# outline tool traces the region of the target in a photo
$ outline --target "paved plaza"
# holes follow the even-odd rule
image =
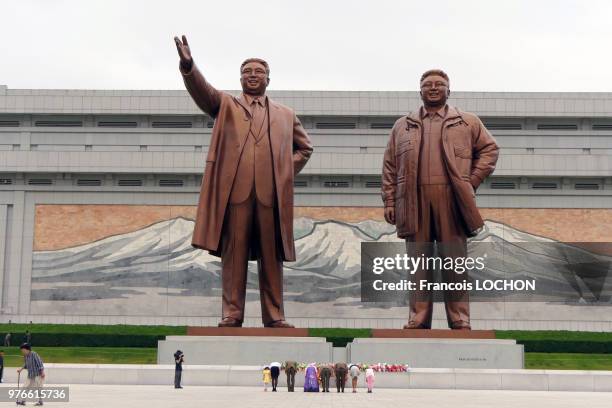
[[[612,393],[605,393],[518,391],[439,390],[419,390],[375,389],[374,394],[367,394],[363,388],[356,394],[349,393],[338,394],[334,391],[329,393],[307,393],[301,392],[289,393],[284,389],[276,393],[264,392],[262,388],[248,387],[186,387],[179,391],[169,386],[70,385],[70,403],[47,403],[46,406],[77,408],[105,407],[124,408],[221,407],[269,408],[281,406],[323,408],[329,407],[340,408],[418,407],[455,408],[463,407],[478,408],[532,407],[545,408],[583,407],[596,408],[612,408]],[[2,407],[10,403],[0,403]]]

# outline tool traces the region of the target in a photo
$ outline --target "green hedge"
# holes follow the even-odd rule
[[[555,353],[577,353],[600,354],[608,354],[612,353],[612,333],[608,332],[591,332],[569,331],[496,331],[496,337],[502,339],[516,339],[518,344],[524,344],[526,352]]]
[[[499,330],[495,332],[496,338],[503,339],[530,340],[564,341],[604,342],[612,342],[612,332],[595,332],[573,331],[546,331],[538,330],[534,331],[504,330]]]
[[[165,339],[165,335],[154,335],[146,334],[142,335],[120,334],[103,334],[67,333],[38,333],[32,333],[32,338],[31,342],[33,347],[142,347],[146,348],[151,347],[157,347],[157,341]],[[19,346],[23,341],[24,333],[12,333],[11,346]]]
[[[356,338],[367,338],[372,336],[372,332],[371,329],[361,329],[339,328],[310,328],[308,331],[310,337],[325,337],[327,341],[332,343],[334,347],[346,347],[347,344],[352,342]]]
[[[24,340],[24,333],[28,329],[32,336],[32,346],[38,347],[157,347],[157,341],[169,335],[186,335],[186,326],[146,326],[124,325],[89,325],[67,324],[31,324],[5,323],[0,325],[0,344],[2,344],[6,333],[11,332],[11,346],[19,346]]]
[[[168,335],[186,335],[186,326],[141,326],[119,325],[72,325],[50,324],[6,324],[0,324],[0,345],[5,333],[10,331],[12,335],[11,344],[18,347],[23,340],[26,328],[32,333],[32,343],[34,347],[149,347],[156,348],[158,340],[164,339]],[[496,338],[504,339],[515,339],[520,344],[524,344],[526,352],[553,353],[585,353],[612,354],[612,333],[604,332],[545,331],[496,331]],[[310,328],[308,332],[310,337],[324,337],[336,347],[344,347],[348,343],[352,342],[354,338],[371,337],[373,333],[370,329],[326,328]]]
[[[525,346],[525,352],[556,353],[576,353],[599,354],[608,354],[612,353],[612,342],[603,342],[599,341],[595,342],[585,341],[572,341],[550,340],[519,340],[516,342]]]

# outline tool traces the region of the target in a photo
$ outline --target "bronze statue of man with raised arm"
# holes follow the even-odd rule
[[[274,101],[264,94],[270,81],[270,70],[266,61],[256,58],[245,59],[240,68],[241,94],[237,97],[216,89],[207,82],[193,60],[186,37],[182,35],[182,40],[175,36],[175,42],[180,58],[180,69],[186,88],[199,108],[215,119],[197,210],[191,246],[207,250],[213,255],[222,257],[222,318],[218,327],[241,327],[244,319],[248,261],[257,259],[262,317],[264,327],[285,328],[294,327],[285,320],[283,304],[283,261],[295,261],[295,250],[293,232],[293,178],[305,166],[313,151],[312,143],[293,110]]]
[[[429,70],[422,75],[420,82],[420,93],[423,105],[420,109],[397,120],[392,130],[384,156],[382,183],[382,196],[385,207],[384,212],[386,221],[396,225],[398,237],[405,239],[408,255],[414,257],[433,257],[437,247],[437,255],[442,259],[456,259],[467,256],[467,237],[475,236],[484,224],[476,204],[475,191],[485,178],[494,171],[500,149],[495,140],[477,116],[448,105],[447,100],[450,95],[449,76],[441,70]],[[416,284],[417,290],[411,291],[409,302],[409,320],[404,329],[431,329],[433,302],[431,290],[421,289],[420,281],[432,282],[433,269],[419,267],[411,277]],[[471,329],[468,291],[464,290],[444,291],[446,313],[449,327],[453,329]],[[448,283],[459,283],[467,279],[467,273],[460,273],[450,268],[442,270],[442,279]]]

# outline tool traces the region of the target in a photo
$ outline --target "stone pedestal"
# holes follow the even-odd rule
[[[386,363],[393,364],[398,363],[407,364],[411,367],[420,368],[470,368],[493,369],[519,369],[524,367],[524,348],[513,340],[481,339],[397,338],[357,338],[348,345],[348,357],[352,363]]]
[[[327,342],[325,338],[307,337],[276,337],[268,336],[264,337],[248,336],[167,336],[165,340],[158,341],[158,364],[174,364],[173,354],[180,349],[185,355],[185,364],[196,365],[228,365],[263,366],[274,361],[283,362],[287,360],[292,360],[300,362],[326,362],[332,360],[332,344]]]
[[[273,361],[283,362],[290,359],[302,363],[319,362],[375,363],[404,364],[419,368],[511,369],[524,368],[523,346],[512,340],[496,340],[494,330],[422,330],[378,329],[372,330],[372,338],[356,338],[344,348],[335,348],[323,338],[308,337],[308,329],[300,328],[291,329],[247,328],[188,327],[187,336],[169,336],[164,340],[158,342],[158,364],[174,364],[173,355],[178,348],[184,352],[186,364],[193,365],[263,366]]]

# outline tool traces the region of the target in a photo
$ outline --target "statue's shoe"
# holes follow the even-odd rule
[[[403,326],[403,329],[431,329],[428,327],[426,327],[423,325],[418,324],[413,322],[409,322],[409,323]]]
[[[242,325],[242,321],[229,317],[225,317],[227,318],[223,318],[218,324],[218,327],[241,327]]]
[[[272,328],[294,328],[295,326],[289,323],[284,320],[276,320],[278,321],[274,321],[265,325],[265,327]]]
[[[456,321],[458,322],[453,322],[451,326],[451,329],[456,330],[471,330],[471,327],[469,323],[462,321]]]

